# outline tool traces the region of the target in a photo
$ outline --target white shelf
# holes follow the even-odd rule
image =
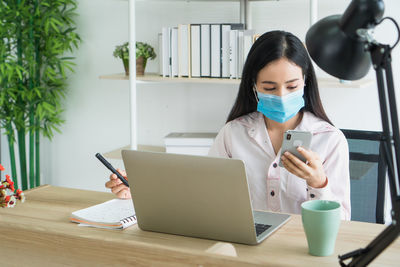
[[[173,83],[199,83],[234,84],[240,84],[240,79],[205,78],[193,78],[181,77],[183,78],[175,77],[172,78],[168,77],[163,77],[158,74],[150,73],[143,76],[136,76],[136,83],[158,83],[162,82]],[[121,80],[129,80],[129,76],[127,76],[123,73],[114,74],[104,75],[99,76],[100,79]]]
[[[240,79],[233,79],[211,78],[186,78],[172,77],[174,78],[167,77],[163,77],[158,74],[150,73],[143,76],[136,76],[137,83],[176,83],[198,83],[221,84],[240,84]],[[374,79],[362,79],[360,80],[342,83],[338,79],[332,78],[318,78],[318,84],[320,88],[362,88],[370,86],[374,83]],[[102,75],[99,77],[100,79],[119,80],[129,80],[129,77],[122,73],[116,74]]]
[[[129,150],[130,148],[130,146],[128,145],[123,147],[110,151],[104,153],[103,156],[110,159],[122,159],[121,152],[123,150]],[[138,150],[144,151],[159,152],[164,152],[166,151],[165,147],[161,146],[156,146],[142,145],[138,145]]]

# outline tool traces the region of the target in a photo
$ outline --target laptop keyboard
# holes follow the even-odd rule
[[[256,235],[257,236],[258,236],[264,232],[271,227],[271,225],[261,224],[255,223]]]

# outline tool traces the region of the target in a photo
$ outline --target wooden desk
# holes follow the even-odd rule
[[[252,265],[273,266],[339,266],[337,255],[352,251],[368,244],[385,227],[380,225],[356,222],[342,222],[336,245],[336,250],[334,255],[327,257],[316,257],[308,255],[305,235],[302,228],[300,216],[294,215],[289,222],[262,243],[256,246],[233,244],[238,257],[227,256],[205,251],[219,242],[215,241],[142,231],[136,225],[125,230],[114,230],[80,227],[76,224],[69,222],[69,216],[72,211],[90,206],[113,198],[113,194],[107,193],[63,188],[46,185],[26,192],[27,199],[25,203],[18,203],[15,208],[5,209],[0,209],[1,240],[2,266],[56,266],[60,265],[77,266],[95,266],[106,265],[121,266],[125,265],[138,266],[248,266]],[[398,266],[400,259],[400,240],[397,240],[370,265],[373,266]]]

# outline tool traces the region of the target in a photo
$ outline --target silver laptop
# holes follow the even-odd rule
[[[248,244],[257,244],[273,233],[289,219],[291,215],[253,210],[252,209],[244,163],[240,160],[176,154],[130,150],[123,150],[122,155],[128,178],[139,227],[143,230],[232,242]]]

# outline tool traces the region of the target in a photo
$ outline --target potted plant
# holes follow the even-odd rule
[[[136,75],[144,75],[144,73],[147,62],[148,59],[152,59],[156,58],[156,54],[153,47],[146,43],[142,42],[136,42]],[[126,42],[124,44],[116,46],[116,47],[113,53],[113,56],[117,58],[121,58],[122,59],[126,75],[129,75],[129,44],[130,43]]]
[[[19,188],[17,176],[17,167],[19,166],[19,174],[23,191],[40,185],[40,144],[41,136],[51,139],[54,131],[60,132],[58,127],[64,122],[62,112],[64,99],[67,87],[67,76],[74,67],[73,57],[68,56],[79,44],[80,38],[77,33],[75,24],[77,0],[42,1],[0,1],[0,127],[3,128],[8,141],[12,177],[15,188]],[[14,148],[14,144],[18,144],[18,152]],[[19,158],[19,165],[16,161]]]

